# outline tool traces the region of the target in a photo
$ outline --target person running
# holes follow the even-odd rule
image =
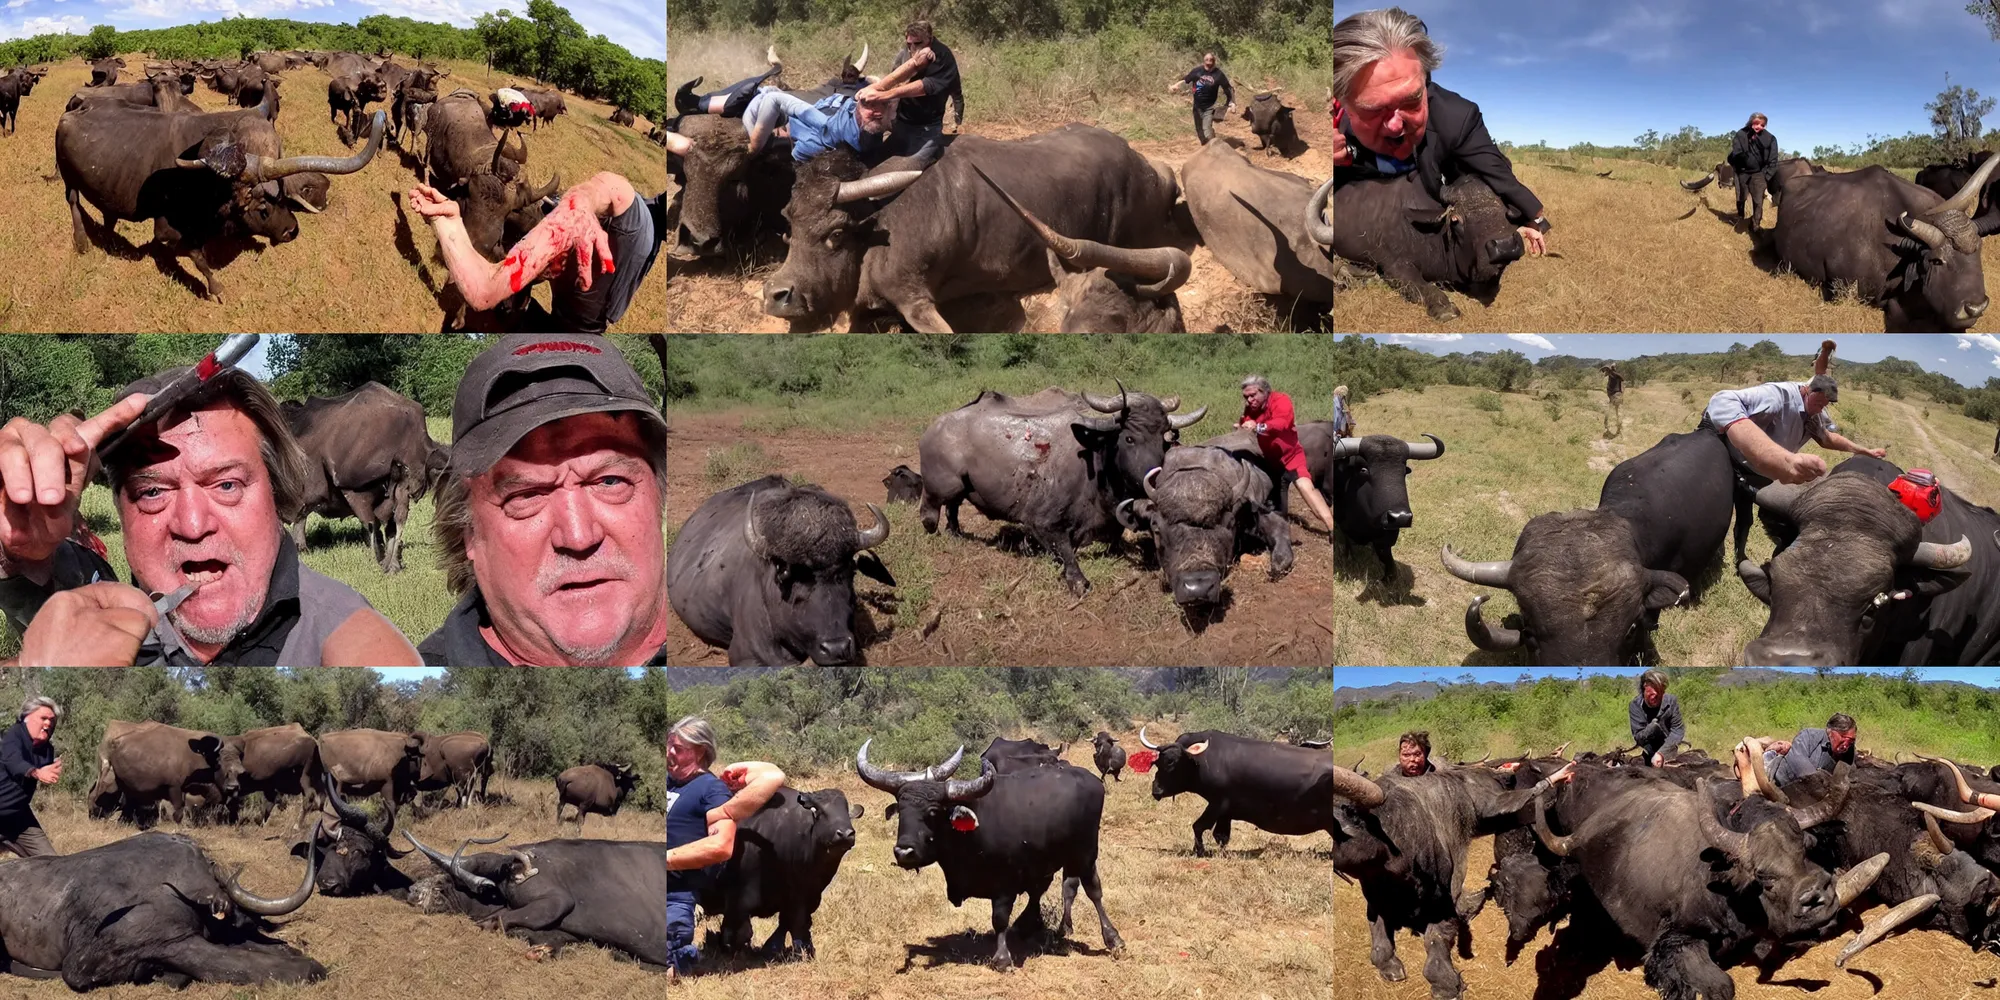
[[[1201,144],[1207,145],[1214,137],[1214,122],[1236,109],[1233,87],[1225,72],[1220,69],[1215,52],[1204,53],[1202,63],[1169,85],[1169,94],[1177,94],[1183,85],[1192,86],[1194,123],[1196,134]],[[1214,111],[1219,95],[1226,96],[1226,107],[1220,114]]]
[[[1733,133],[1727,161],[1736,172],[1736,213],[1740,222],[1747,222],[1747,228],[1754,231],[1761,226],[1763,207],[1771,178],[1774,174],[1779,155],[1774,135],[1767,130],[1768,119],[1763,113],[1753,113],[1742,128]],[[1746,198],[1751,202],[1752,214],[1746,217],[1744,210]]]
[[[1615,437],[1622,432],[1622,387],[1625,380],[1623,375],[1617,371],[1614,363],[1606,363],[1599,368],[1606,378],[1605,391],[1607,398],[1607,410],[1605,416],[1605,428],[1606,438]]]

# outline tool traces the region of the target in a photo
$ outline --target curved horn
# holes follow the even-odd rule
[[[993,768],[992,763],[982,758],[981,763],[981,776],[975,779],[949,779],[946,783],[946,796],[949,801],[964,802],[979,798],[991,790],[997,775]]]
[[[744,522],[744,537],[752,553],[760,558],[765,556],[764,537],[756,523],[755,506],[758,491],[752,491],[746,507]]]
[[[1573,739],[1565,742],[1550,752],[1549,757],[1556,758],[1561,758],[1562,755],[1574,741]]]
[[[1924,813],[1923,820],[1927,838],[1931,846],[1940,854],[1949,854],[1955,849],[1953,844],[1942,832],[1935,817],[1928,813]]]
[[[1924,568],[1941,570],[1958,568],[1971,559],[1972,551],[1969,539],[1962,535],[1957,541],[1948,545],[1929,542],[1920,542],[1911,561],[1913,565]]]
[[[1172,413],[1178,410],[1182,402],[1181,396],[1177,394],[1175,395],[1158,397],[1158,401],[1165,412]]]
[[[1929,816],[1948,822],[1964,824],[1982,824],[1996,814],[1994,810],[1982,807],[1961,811],[1950,811],[1929,803],[1912,801],[1911,806]]]
[[[1378,784],[1348,769],[1335,764],[1333,768],[1334,784],[1334,794],[1348,799],[1361,808],[1370,809],[1381,806],[1386,796],[1385,790]]]
[[[1145,748],[1159,751],[1162,747],[1151,742],[1146,736],[1147,724],[1143,724],[1139,736],[1140,741]]]
[[[1176,430],[1184,429],[1201,420],[1209,409],[1205,405],[1187,414],[1169,414],[1168,419],[1172,428]]]
[[[524,204],[537,202],[549,197],[557,192],[560,188],[560,172],[553,173],[545,185],[538,189],[531,189],[526,196]]]
[[[1702,177],[1693,181],[1679,181],[1680,186],[1685,190],[1691,192],[1699,191],[1717,179],[1718,172],[1711,171]]]
[[[1127,392],[1122,384],[1122,380],[1115,380],[1120,390],[1119,396],[1115,402],[1107,395],[1100,395],[1088,392],[1081,393],[1083,399],[1092,409],[1106,413],[1123,413],[1127,406]]]
[[[1155,482],[1156,478],[1161,471],[1161,467],[1156,466],[1149,470],[1142,479],[1143,488],[1148,498],[1154,498],[1157,487]]]
[[[1844,908],[1850,905],[1871,887],[1880,876],[1889,861],[1889,855],[1885,852],[1873,856],[1849,869],[1838,877],[1835,888],[1837,905]]]
[[[370,818],[367,812],[347,802],[337,791],[337,784],[329,772],[323,769],[322,776],[326,789],[328,802],[340,820],[346,823],[366,828]]]
[[[496,148],[496,157],[503,156],[519,164],[525,164],[528,157],[528,150],[525,138],[519,135],[517,129],[511,129],[502,135],[502,139]],[[505,140],[509,134],[515,139],[516,152],[507,152]],[[380,116],[379,110],[376,114]]]
[[[834,201],[835,204],[845,204],[857,201],[886,199],[897,195],[912,185],[923,176],[923,171],[917,170],[892,171],[839,184]]]
[[[1946,211],[1955,211],[1970,218],[1975,212],[1980,191],[1987,183],[1996,167],[2000,165],[2000,155],[1987,159],[1959,191],[1926,214],[1933,215]]]
[[[1938,894],[1925,894],[1902,902],[1862,930],[1851,943],[1844,948],[1835,960],[1836,967],[1843,968],[1846,962],[1905,923],[1928,910],[1940,900]]]
[[[1341,437],[1335,441],[1333,456],[1335,458],[1349,457],[1360,453],[1362,439],[1355,437]]]
[[[1898,225],[1934,251],[1940,251],[1948,244],[1949,240],[1945,233],[1936,226],[1922,219],[1913,217],[1906,211],[1899,216]]]
[[[314,206],[306,199],[300,195],[292,194],[288,194],[286,199],[298,208],[310,214],[318,214],[323,210]]]
[[[1502,652],[1518,648],[1522,642],[1522,636],[1520,631],[1493,625],[1484,621],[1481,608],[1491,595],[1480,594],[1470,602],[1465,613],[1464,625],[1469,639],[1480,649],[1493,652]]]
[[[260,916],[280,916],[291,913],[303,906],[312,894],[317,871],[319,851],[309,843],[306,850],[306,872],[301,885],[289,896],[276,899],[261,897],[251,893],[242,887],[238,881],[241,871],[240,867],[223,885],[225,892],[244,911]]]
[[[1044,223],[974,164],[973,170],[992,187],[1059,257],[1081,270],[1101,267],[1109,271],[1131,274],[1150,283],[1134,287],[1135,294],[1145,298],[1161,298],[1179,288],[1191,275],[1192,264],[1189,255],[1175,247],[1136,249],[1115,247],[1093,241],[1066,237]]]
[[[857,72],[865,72],[865,66],[869,57],[869,45],[864,41],[864,49],[859,59],[853,64]]]
[[[926,772],[898,772],[879,769],[871,765],[868,759],[868,749],[872,742],[872,738],[864,742],[858,753],[856,759],[857,775],[870,786],[894,795],[899,794],[904,785],[910,782],[927,779]]]
[[[1574,845],[1574,834],[1567,836],[1555,836],[1546,824],[1545,803],[1542,797],[1538,795],[1534,801],[1535,809],[1534,828],[1537,835],[1548,850],[1559,856],[1568,857]]]
[[[1468,561],[1457,555],[1448,543],[1441,550],[1441,557],[1444,568],[1453,575],[1465,581],[1487,586],[1506,588],[1512,560],[1479,562]]]
[[[267,161],[248,156],[243,176],[253,182],[273,181],[294,174],[312,171],[335,175],[355,173],[367,165],[381,146],[385,132],[386,113],[378,109],[371,114],[369,142],[358,154],[346,157],[310,156],[284,157]]]
[[[509,850],[508,853],[518,862],[524,878],[528,874],[536,871],[532,858],[527,853],[517,850]]]
[[[869,529],[857,529],[855,539],[856,550],[859,551],[873,548],[881,544],[890,535],[890,526],[881,508],[871,503],[864,504],[874,518],[874,523]]]
[[[1330,738],[1323,740],[1301,740],[1298,745],[1303,748],[1312,749],[1325,749],[1330,747]]]
[[[1429,439],[1429,444],[1418,442],[1405,442],[1408,452],[1408,458],[1412,460],[1426,460],[1440,458],[1445,452],[1445,446],[1441,439],[1425,432],[1422,436]]]
[[[1955,779],[1957,793],[1961,802],[1971,803],[1975,801],[1972,790],[1957,765],[1948,758],[1938,757],[1917,753],[1919,759],[1935,763],[1942,763],[1949,769]]]
[[[1791,807],[1786,810],[1802,829],[1808,829],[1832,819],[1840,813],[1850,792],[1850,776],[1844,761],[1836,765],[1832,790],[1819,801],[1804,807]],[[1756,755],[1760,765],[1762,755]]]
[[[1750,858],[1750,839],[1748,835],[1729,830],[1715,818],[1713,809],[1709,807],[1705,796],[1695,811],[1698,825],[1711,844],[1739,863],[1748,863]]]
[[[958,768],[962,760],[965,746],[961,745],[954,753],[943,762],[928,769],[922,773],[923,780],[934,781],[942,781],[950,777]]]
[[[1773,483],[1757,490],[1753,501],[1759,506],[1768,509],[1789,519],[1793,517],[1792,508],[1798,496],[1806,488],[1801,485],[1796,485]]]
[[[1326,206],[1333,187],[1333,179],[1329,178],[1323,185],[1319,187],[1307,204],[1305,221],[1306,231],[1313,242],[1322,246],[1331,247],[1334,241],[1334,226],[1325,217]]]
[[[1749,766],[1761,794],[1775,804],[1790,808],[1790,797],[1772,781],[1763,762],[1761,753],[1745,751]]]

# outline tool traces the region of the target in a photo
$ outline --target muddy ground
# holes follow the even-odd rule
[[[1768,982],[1760,982],[1756,968],[1731,968],[1737,1000],[1953,1000],[1995,996],[2000,986],[2000,955],[1977,953],[1950,936],[1936,931],[1907,931],[1875,945],[1840,970],[1833,961],[1859,924],[1780,967]],[[1643,982],[1643,968],[1600,954],[1557,953],[1548,927],[1524,947],[1511,966],[1504,961],[1507,923],[1498,906],[1490,903],[1472,922],[1473,958],[1457,960],[1467,1000],[1657,1000],[1659,994]],[[1351,971],[1341,996],[1358,1000],[1421,1000],[1431,994],[1421,971],[1425,954],[1422,941],[1403,932],[1396,937],[1396,953],[1406,967],[1407,978],[1401,983],[1384,983],[1368,962],[1370,939],[1361,889],[1337,878],[1334,883],[1334,947],[1337,967]],[[1466,890],[1477,892],[1492,861],[1492,837],[1475,839],[1468,855]],[[1871,919],[1886,910],[1875,906],[1860,915]]]
[[[1094,589],[1079,603],[1061,583],[1057,565],[1049,556],[1002,551],[992,543],[1006,532],[964,504],[960,522],[970,539],[924,534],[916,504],[887,505],[892,535],[877,551],[899,584],[895,589],[857,575],[857,638],[870,665],[1265,665],[1322,666],[1331,662],[1332,633],[1328,615],[1335,569],[1332,543],[1319,525],[1307,526],[1296,508],[1291,519],[1296,568],[1280,581],[1269,581],[1267,555],[1245,556],[1226,582],[1234,598],[1220,615],[1200,620],[1184,617],[1158,585],[1158,574],[1135,541],[1124,555],[1109,555],[1101,544],[1086,548],[1081,564]],[[770,472],[800,477],[850,501],[860,524],[869,523],[863,502],[883,503],[883,477],[897,464],[916,466],[917,431],[893,422],[874,430],[833,434],[807,427],[746,431],[757,411],[673,415],[669,420],[667,525],[670,536],[708,496]],[[727,666],[726,650],[708,646],[670,616],[667,646],[672,666]],[[768,461],[763,469],[737,470],[721,481],[706,477],[711,455],[754,440]]]

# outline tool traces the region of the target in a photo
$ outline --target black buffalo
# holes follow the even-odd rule
[[[920,475],[906,465],[899,464],[882,480],[886,490],[885,503],[919,502],[922,494],[922,480]]]
[[[567,769],[555,778],[558,797],[557,820],[562,823],[562,808],[568,806],[574,808],[579,835],[587,814],[592,813],[608,816],[615,815],[631,792],[643,778],[631,765],[616,763],[590,763]]]
[[[1441,556],[1446,570],[1468,582],[1511,590],[1521,607],[1522,623],[1518,629],[1489,625],[1481,616],[1484,594],[1468,604],[1465,621],[1468,638],[1481,649],[1500,652],[1526,646],[1535,662],[1544,665],[1628,663],[1646,653],[1659,611],[1688,599],[1691,581],[1720,554],[1733,512],[1734,482],[1727,447],[1715,432],[1700,430],[1666,437],[1646,452],[1620,463],[1607,475],[1596,508],[1540,514],[1523,526],[1510,561],[1468,562],[1446,545]]]
[[[1826,168],[1802,157],[1782,159],[1775,164],[1767,180],[1767,187],[1774,205],[1780,205],[1787,185],[1794,178],[1812,173],[1826,173]],[[1709,174],[1695,180],[1680,182],[1683,189],[1690,191],[1700,191],[1710,183],[1716,181],[1718,188],[1734,188],[1736,181],[1736,172],[1729,164],[1719,164]]]
[[[121,57],[112,57],[91,62],[91,79],[88,86],[95,87],[116,85],[120,69],[127,65]]]
[[[615,108],[609,119],[613,124],[629,127],[635,127],[636,118],[633,112],[622,106]]]
[[[1105,774],[1111,776],[1114,781],[1122,782],[1121,772],[1126,765],[1127,753],[1108,732],[1101,730],[1093,739],[1093,761],[1100,773],[1100,781]]]
[[[282,412],[309,463],[297,520],[290,526],[293,540],[303,552],[308,514],[335,519],[357,517],[365,528],[372,557],[386,574],[402,570],[403,529],[411,506],[431,488],[449,463],[449,451],[429,437],[422,405],[372,380],[353,391],[332,398],[310,397],[302,402],[285,401]]]
[[[1332,242],[1331,228],[1319,213],[1325,209],[1324,190],[1316,203],[1313,183],[1292,173],[1259,167],[1227,142],[1211,142],[1182,165],[1184,195],[1190,216],[1202,242],[1233,277],[1251,291],[1316,305],[1331,306],[1335,265],[1322,247]]]
[[[1157,550],[1162,586],[1179,606],[1211,606],[1224,600],[1223,583],[1242,553],[1269,550],[1269,576],[1275,580],[1289,573],[1294,563],[1289,524],[1272,505],[1273,481],[1251,431],[1238,429],[1195,446],[1172,448],[1165,453],[1160,467],[1147,473],[1142,481],[1145,498],[1119,501],[1114,511],[1121,526],[1151,535]]]
[[[1953,162],[1928,165],[1918,171],[1914,179],[1917,185],[1949,198],[1965,186],[1984,163],[1995,154],[1991,151],[1981,149]],[[1988,215],[2000,201],[1995,191],[1996,182],[1988,182],[1980,191],[1975,218]]]
[[[1250,123],[1252,133],[1259,139],[1258,148],[1278,153],[1287,158],[1297,157],[1308,147],[1299,137],[1293,118],[1295,109],[1284,104],[1278,90],[1258,94],[1245,106],[1241,119]]]
[[[462,856],[465,843],[450,857],[427,846],[405,831],[404,836],[450,878],[429,880],[414,887],[406,899],[426,912],[461,912],[483,928],[496,929],[554,953],[576,944],[591,943],[621,952],[652,968],[669,965],[665,913],[666,843],[566,839],[516,845],[505,852]],[[504,836],[466,843],[498,843]]]
[[[373,72],[338,76],[328,82],[328,98],[330,121],[346,124],[349,134],[356,133],[355,124],[366,113],[368,104],[384,101],[385,95],[381,84]]]
[[[1192,274],[1192,261],[1188,254],[1176,246],[1133,248],[1111,246],[1085,239],[1072,239],[1049,227],[975,165],[974,169],[1036,233],[1052,254],[1050,276],[1056,287],[1055,331],[1066,333],[1186,333],[1176,291]]]
[[[920,772],[892,772],[873,767],[868,756],[870,740],[857,752],[857,774],[870,786],[896,796],[886,813],[898,821],[898,838],[892,854],[900,867],[914,872],[936,862],[945,876],[948,899],[957,907],[970,897],[991,900],[995,948],[989,964],[1004,972],[1015,966],[1006,941],[1015,898],[1024,894],[1029,897],[1014,930],[1028,938],[1044,929],[1040,899],[1059,870],[1063,876],[1063,913],[1056,935],[1067,938],[1076,890],[1080,885],[1097,911],[1105,950],[1118,953],[1124,944],[1105,911],[1097,864],[1105,790],[1082,769],[1068,766],[1033,767],[1002,775],[984,760],[978,779],[951,779],[964,755],[962,747],[944,762]]]
[[[791,234],[786,262],[763,286],[764,312],[790,321],[795,330],[822,327],[846,311],[862,326],[897,317],[920,332],[953,332],[937,307],[973,295],[1026,295],[1054,285],[1045,242],[973,168],[1000,184],[1030,212],[1066,238],[1114,247],[1163,247],[1172,240],[1171,216],[1177,190],[1171,169],[1146,160],[1117,135],[1089,126],[1073,125],[1010,142],[965,135],[956,138],[934,165],[923,171],[883,168],[869,175],[852,151],[837,149],[798,166],[792,194],[784,210]]]
[[[682,525],[667,556],[667,585],[670,605],[696,636],[712,645],[727,648],[732,665],[792,665],[808,659],[821,666],[856,663],[860,653],[853,630],[855,607],[853,577],[856,570],[893,587],[894,579],[870,550],[887,539],[891,526],[878,506],[867,504],[875,523],[861,530],[846,502],[816,486],[792,487],[782,475],[771,475],[712,495]]]
[[[790,138],[774,136],[754,155],[748,150],[748,137],[741,119],[694,114],[656,130],[669,152],[669,170],[684,193],[678,245],[682,252],[700,257],[717,257],[732,241],[751,244],[784,228],[783,212],[789,201],[796,177]]]
[[[1324,750],[1248,738],[1213,730],[1184,733],[1165,746],[1151,743],[1142,725],[1139,738],[1146,748],[1158,751],[1151,793],[1155,800],[1184,793],[1197,794],[1209,803],[1192,825],[1195,856],[1206,856],[1203,835],[1212,828],[1218,848],[1226,851],[1231,837],[1231,822],[1239,820],[1273,833],[1293,836],[1334,830],[1332,759]]]
[[[1063,765],[1061,754],[1066,745],[1054,748],[1034,739],[1014,740],[995,738],[981,755],[981,761],[992,766],[995,773],[1005,774],[1037,767]]]
[[[1745,561],[1737,567],[1744,584],[1773,610],[1759,637],[1744,647],[1745,664],[1978,665],[2000,658],[2000,550],[1995,547],[2000,515],[1943,489],[1943,510],[1925,525],[1886,488],[1902,471],[1891,462],[1855,455],[1818,482],[1803,487],[1778,484],[1759,490],[1755,499],[1780,542],[1779,551],[1762,567]]]
[[[1413,219],[1416,205],[1434,205],[1414,172],[1394,177],[1360,179],[1332,190],[1334,215],[1332,249],[1334,256],[1375,269],[1410,302],[1423,304],[1432,318],[1445,322],[1461,315],[1438,284],[1447,285],[1481,300],[1490,301],[1506,266],[1522,257],[1525,243],[1497,195],[1476,174],[1468,174],[1445,186],[1444,203],[1421,219]]]
[[[1425,433],[1428,442],[1412,442],[1385,435],[1331,439],[1331,421],[1326,423],[1325,439],[1330,446],[1330,488],[1325,494],[1331,503],[1337,529],[1348,544],[1371,547],[1382,567],[1384,581],[1395,579],[1394,546],[1401,532],[1415,523],[1406,485],[1411,461],[1437,459],[1446,452],[1441,439]],[[1306,436],[1302,426],[1300,437],[1303,446]],[[1315,434],[1315,445],[1320,444],[1320,434]]]
[[[1076,549],[1094,538],[1117,539],[1116,506],[1121,500],[1142,498],[1144,475],[1162,464],[1170,438],[1205,415],[1206,407],[1178,416],[1179,396],[1159,398],[1123,389],[1115,396],[1071,393],[1054,387],[1021,399],[986,390],[965,406],[937,418],[919,439],[919,452],[924,488],[920,511],[926,532],[936,532],[941,508],[949,531],[959,536],[958,505],[968,501],[988,519],[1018,523],[1061,564],[1064,583],[1079,597],[1090,588],[1077,562]]]
[[[395,823],[394,811],[384,809],[378,819],[342,798],[331,775],[321,771],[321,785],[331,816],[321,816],[306,837],[290,849],[295,857],[315,852],[320,859],[317,875],[318,892],[332,897],[352,897],[382,893],[401,899],[414,882],[391,863],[411,852],[394,848],[389,842]]]
[[[35,85],[40,82],[45,72],[21,68],[17,68],[0,75],[0,124],[9,135],[16,131],[18,106],[21,98],[30,95]]]
[[[1730,164],[1724,162],[1716,164],[1709,173],[1695,180],[1679,182],[1683,189],[1690,191],[1699,191],[1711,183],[1715,183],[1718,188],[1733,189],[1736,183],[1736,171]]]
[[[431,184],[459,203],[469,241],[488,259],[498,263],[504,252],[543,219],[545,200],[561,188],[559,173],[537,188],[524,174],[528,155],[525,140],[516,133],[513,147],[488,124],[485,106],[471,91],[460,89],[432,103],[425,115],[424,167]]]
[[[753,917],[778,917],[778,926],[760,949],[767,958],[790,952],[810,959],[815,954],[811,927],[825,891],[857,839],[852,822],[865,814],[864,806],[850,804],[839,790],[804,792],[783,785],[759,812],[738,824],[734,852],[719,876],[703,893],[700,902],[705,912],[722,914],[720,936],[713,942],[725,950],[740,950],[750,947]]]

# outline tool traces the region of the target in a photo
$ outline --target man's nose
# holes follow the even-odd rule
[[[551,530],[550,542],[555,548],[570,552],[585,552],[595,549],[604,539],[605,531],[595,512],[594,502],[584,488],[557,490],[554,500],[557,506]]]

